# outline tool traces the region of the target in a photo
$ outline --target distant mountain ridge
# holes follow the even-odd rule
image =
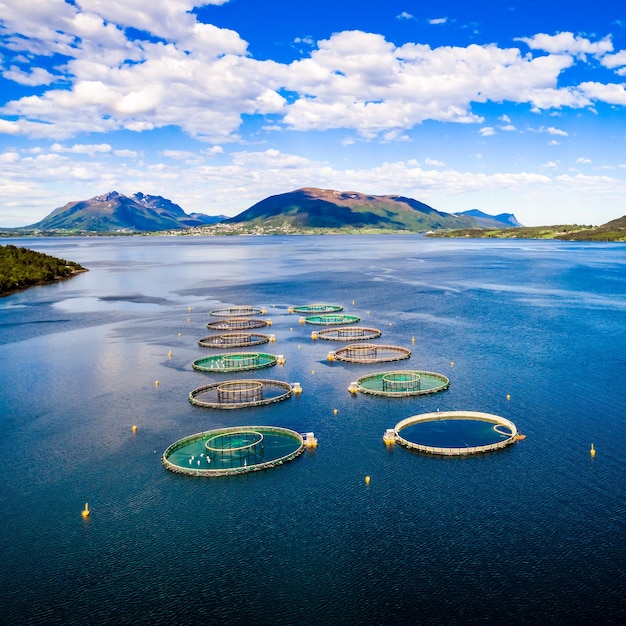
[[[188,214],[178,205],[168,199],[138,192],[129,197],[114,191],[85,200],[70,202],[54,210],[42,220],[23,229],[47,232],[98,233],[134,233],[179,230],[224,224],[223,232],[289,232],[335,230],[339,232],[385,231],[425,232],[430,230],[476,228],[507,228],[519,223],[512,214],[504,214],[494,217],[476,210],[456,214],[439,211],[420,201],[397,195],[370,195],[354,191],[341,191],[308,187],[268,197],[234,217],[210,216],[199,213]]]
[[[492,228],[494,220],[501,223],[503,226],[515,228],[522,227],[522,224],[516,219],[514,214],[508,213],[502,213],[495,216],[489,215],[477,209],[474,209],[458,213],[456,215],[463,215],[473,217],[477,222],[478,227]],[[481,226],[484,222],[485,226]]]
[[[42,220],[25,228],[49,231],[64,230],[87,232],[151,232],[201,226],[221,221],[223,216],[215,217],[197,213],[187,215],[180,206],[163,197],[148,195],[141,192],[128,196],[113,191],[87,200],[70,202],[56,209]]]
[[[506,227],[507,222],[483,214],[478,218],[468,215],[441,212],[420,201],[397,195],[370,195],[352,191],[343,192],[330,189],[302,188],[297,190],[268,197],[233,218],[224,220],[223,224],[244,224],[268,227],[285,227],[305,229],[377,229],[419,232],[435,229],[445,229],[478,227],[478,222],[493,227]]]

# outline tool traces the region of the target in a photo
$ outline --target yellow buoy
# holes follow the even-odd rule
[[[370,483],[370,477],[369,475],[365,477],[365,482],[368,486]]]
[[[453,367],[454,365],[454,361],[451,361],[450,366]]]
[[[171,358],[172,356],[172,352],[170,351],[172,350],[168,351],[168,358]]]
[[[190,318],[187,318],[187,322],[190,323],[191,319],[190,321]]]
[[[511,397],[510,394],[507,394],[506,397],[507,401],[510,401]]]
[[[90,513],[88,505],[88,503],[85,503],[85,507],[81,512],[82,517],[85,518],[89,517]]]
[[[413,343],[415,343],[415,338],[413,335],[411,341]]]
[[[134,425],[133,424],[132,429],[133,434],[137,432],[137,427],[138,426]]]
[[[313,369],[311,373],[314,375],[315,373],[315,369],[314,371]]]
[[[183,334],[179,332],[178,335],[178,337],[181,337],[182,335]]]
[[[352,299],[352,305],[356,304],[355,303],[354,299],[353,301]]]
[[[592,458],[595,457],[596,451],[594,447],[594,446],[593,442],[591,445],[590,454]]]
[[[334,409],[333,412],[334,415],[337,415],[338,413],[338,409]]]
[[[154,384],[156,385],[154,386],[159,386],[159,382],[157,379]]]
[[[190,312],[192,310],[191,306],[188,306],[188,311]]]

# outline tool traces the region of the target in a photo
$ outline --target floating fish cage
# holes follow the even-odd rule
[[[356,363],[370,363],[389,362],[402,360],[410,358],[411,354],[410,350],[404,347],[389,345],[365,344],[352,344],[339,349],[332,353],[334,360]]]
[[[241,379],[214,383],[201,386],[191,391],[188,397],[190,403],[197,406],[216,409],[233,409],[267,405],[288,399],[294,392],[290,384],[282,381],[262,379]]]
[[[366,375],[355,381],[354,385],[357,390],[367,394],[394,397],[422,395],[439,392],[448,388],[450,383],[449,379],[442,374],[418,370],[393,370],[395,371],[379,372]]]
[[[232,307],[221,309],[217,309],[210,312],[210,315],[216,317],[242,317],[265,314],[266,310],[260,308],[249,306],[232,306]]]
[[[333,313],[337,313],[343,310],[343,307],[339,305],[323,304],[313,304],[309,305],[306,305],[291,307],[288,309],[290,313],[300,313],[309,315],[314,314]]]
[[[195,360],[192,365],[195,370],[206,372],[233,372],[254,370],[274,366],[279,358],[275,355],[264,353],[249,353],[245,352],[241,353],[236,352],[234,353],[228,353],[205,357]]]
[[[173,472],[187,475],[213,477],[233,475],[274,468],[294,459],[304,451],[305,443],[302,435],[290,429],[271,426],[239,426],[206,431],[185,437],[170,445],[164,452],[161,459],[164,467]]]
[[[204,337],[198,340],[198,345],[202,347],[213,348],[236,347],[246,347],[268,343],[271,339],[268,335],[257,333],[240,333],[228,333],[217,335]]]
[[[265,327],[271,324],[269,320],[241,318],[232,318],[228,319],[218,320],[207,323],[207,328],[211,330],[245,330]]]
[[[468,411],[454,411],[442,412],[438,412],[415,415],[400,421],[394,428],[395,441],[404,447],[422,453],[446,456],[465,456],[498,450],[513,444],[521,438],[514,423],[503,417],[487,413]],[[388,437],[388,431],[384,434]]]
[[[381,336],[381,331],[375,328],[361,327],[343,327],[341,328],[331,328],[313,332],[312,338],[334,341],[356,341],[371,340]]]
[[[350,324],[360,322],[360,317],[353,315],[331,313],[330,314],[326,314],[307,316],[304,320],[307,324],[330,325]]]

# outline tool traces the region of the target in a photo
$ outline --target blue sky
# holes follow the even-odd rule
[[[40,220],[58,206],[115,190],[129,195],[138,191],[170,198],[188,212],[235,215],[266,197],[306,186],[413,197],[447,213],[477,208],[491,214],[511,211],[525,225],[573,223],[598,224],[626,215],[626,12],[617,1],[440,1],[433,3],[389,0],[385,2],[245,0],[0,0],[0,227],[23,226]]]

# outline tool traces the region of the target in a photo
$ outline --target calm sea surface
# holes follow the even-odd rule
[[[625,624],[626,615],[626,245],[545,241],[431,240],[416,236],[213,237],[209,238],[86,238],[2,240],[79,262],[91,270],[61,283],[29,289],[0,299],[0,621],[4,624],[484,624]],[[206,382],[251,377],[247,374],[209,374],[192,370],[192,360],[217,352],[199,347],[211,310],[234,305],[265,306],[277,341],[262,348],[286,357],[286,364],[261,371],[257,377],[301,382],[303,394],[275,405],[243,410],[209,410],[189,405],[187,393]],[[320,447],[276,469],[237,477],[206,479],[174,475],[160,465],[166,446],[188,434],[234,425],[273,425],[316,434]],[[439,409],[491,412],[513,420],[526,439],[502,451],[471,458],[435,458],[384,446],[381,435],[404,417]],[[411,348],[410,360],[369,366],[326,361],[326,354],[342,344],[311,340],[311,331],[287,307],[321,302],[340,305],[383,333],[379,342]],[[439,372],[451,378],[450,390],[429,396],[398,399],[349,394],[348,384],[365,373],[406,368]],[[86,522],[79,513],[88,500],[92,514]]]

